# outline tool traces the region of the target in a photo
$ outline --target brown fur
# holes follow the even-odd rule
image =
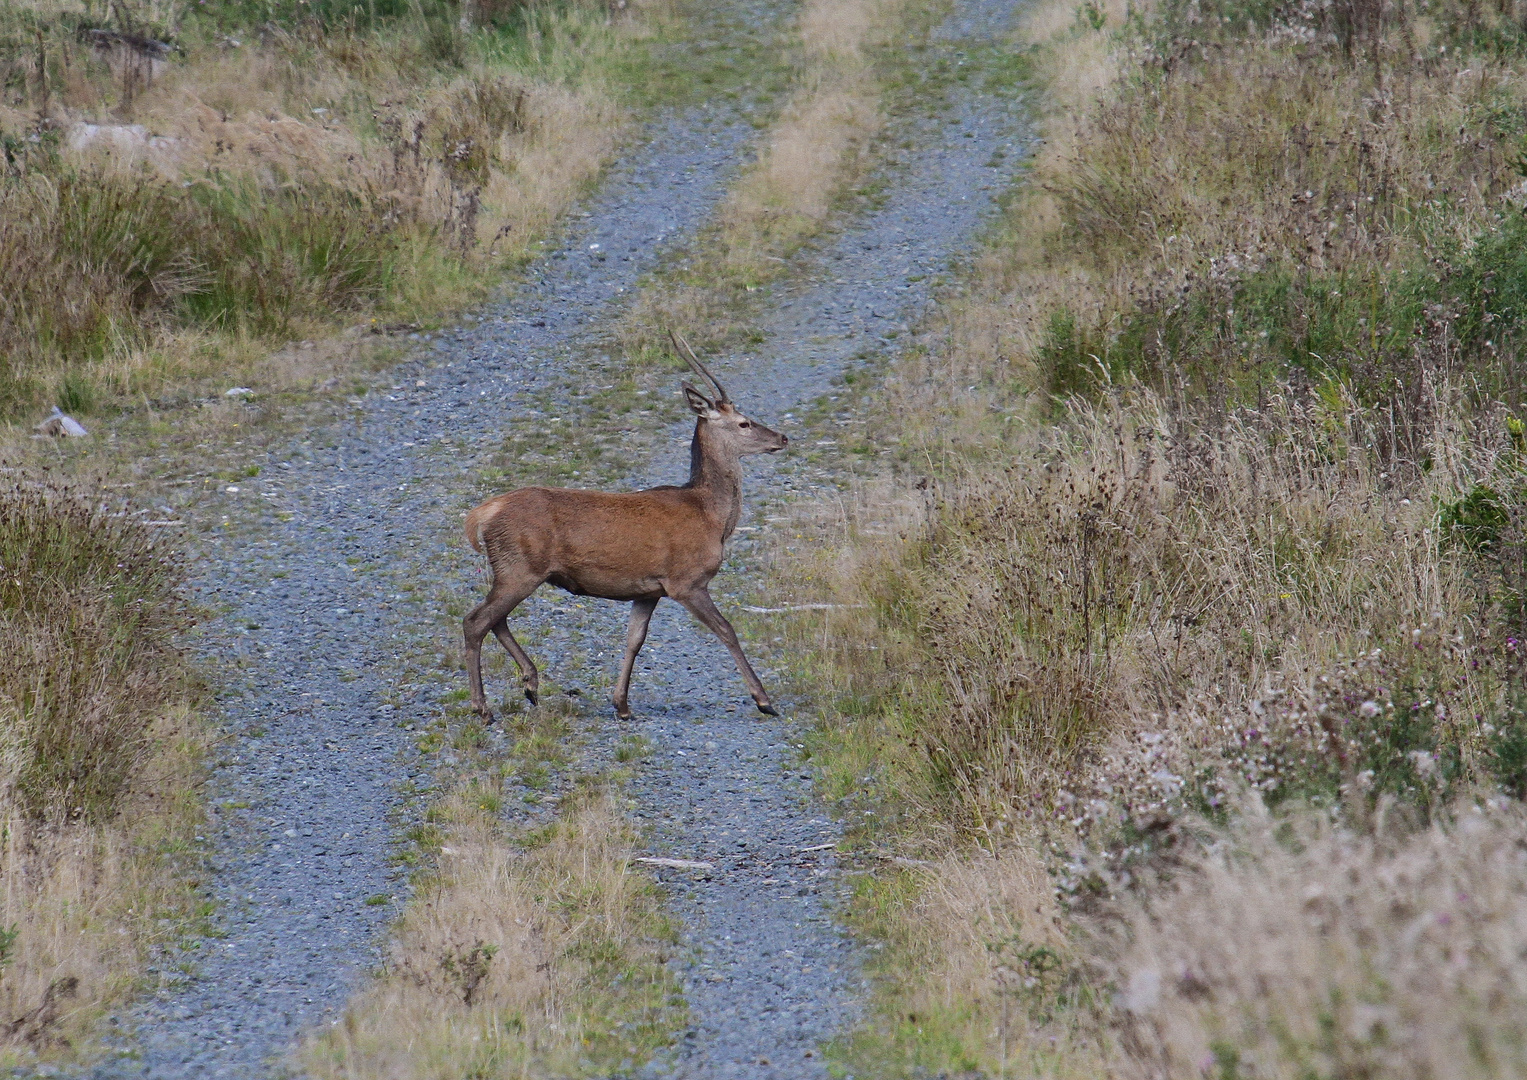
[[[628,718],[628,683],[653,610],[664,596],[677,600],[726,643],[760,711],[774,713],[768,697],[745,657],[731,625],[714,606],[707,586],[721,565],[724,543],[735,528],[741,511],[741,456],[784,448],[788,439],[737,412],[718,385],[715,402],[685,383],[690,408],[698,415],[691,451],[691,478],[683,487],[666,486],[630,493],[608,493],[537,487],[519,489],[491,498],[468,513],[465,524],[468,543],[488,557],[493,579],[488,597],[465,618],[466,659],[475,709],[489,722],[493,719],[481,686],[480,642],[491,629],[521,669],[527,697],[536,702],[538,670],[508,629],[507,615],[544,582],[576,594],[633,603],[627,647],[613,699],[618,714]]]

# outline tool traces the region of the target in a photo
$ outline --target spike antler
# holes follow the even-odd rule
[[[669,336],[677,352],[686,359],[690,367],[713,387],[717,394],[717,404],[729,402],[729,397],[720,383],[699,360],[684,338],[670,329]]]

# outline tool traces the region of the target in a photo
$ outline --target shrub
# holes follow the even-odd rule
[[[1400,1078],[1518,1076],[1527,1065],[1521,1034],[1527,1019],[1527,999],[1519,989],[1527,881],[1527,821],[1519,805],[1460,806],[1457,816],[1417,832],[1379,820],[1371,831],[1348,831],[1319,816],[1277,818],[1251,810],[1215,847],[1192,860],[1173,884],[1131,906],[1110,961],[1112,981],[1120,990],[1116,1015],[1121,1052],[1113,1076],[1151,1078],[1369,1076]]]
[[[1475,485],[1459,499],[1443,503],[1439,508],[1438,523],[1441,542],[1446,546],[1459,548],[1476,554],[1498,549],[1503,535],[1511,520],[1508,504],[1501,494],[1489,485],[1480,483]]]
[[[77,490],[13,477],[0,487],[0,791],[31,818],[108,819],[149,751],[149,725],[189,692],[186,669],[175,649],[175,639],[189,624],[189,611],[178,592],[184,571],[177,553],[151,530],[134,524],[124,510],[87,500]]]

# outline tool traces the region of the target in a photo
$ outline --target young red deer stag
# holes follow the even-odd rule
[[[493,579],[488,597],[464,619],[465,655],[474,709],[490,724],[494,718],[483,693],[480,647],[490,629],[517,663],[529,702],[537,702],[538,669],[508,628],[507,616],[535,589],[548,582],[573,594],[633,603],[626,646],[614,695],[617,716],[630,718],[629,680],[659,599],[671,596],[726,644],[760,712],[777,716],[763,685],[747,660],[732,626],[714,604],[707,587],[721,565],[724,543],[735,530],[741,511],[741,457],[785,448],[788,438],[744,416],[682,338],[669,334],[693,370],[715,391],[713,400],[685,381],[682,392],[697,418],[691,449],[689,483],[621,494],[538,487],[520,489],[491,498],[468,513],[464,527],[471,546],[488,556]]]

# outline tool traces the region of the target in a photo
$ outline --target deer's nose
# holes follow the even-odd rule
[[[781,433],[779,437],[780,437],[782,447],[788,444],[789,440],[787,436]]]

